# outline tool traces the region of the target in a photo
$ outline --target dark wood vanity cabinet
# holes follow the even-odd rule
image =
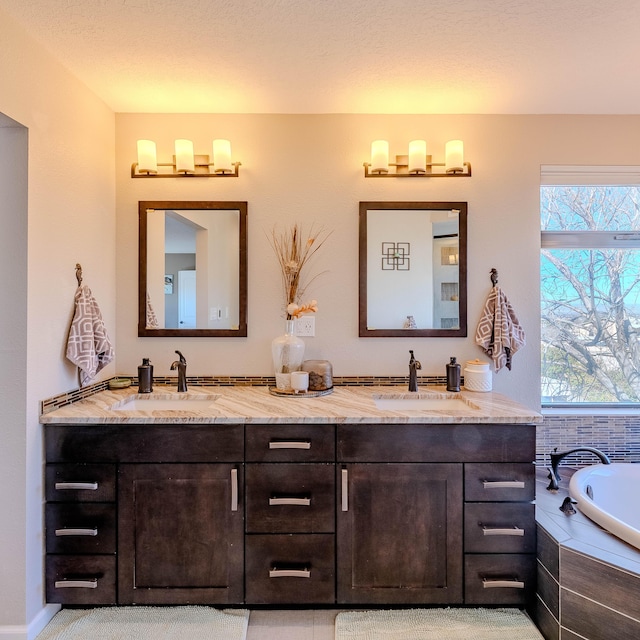
[[[535,568],[534,475],[535,425],[403,424],[212,424],[113,425],[46,426],[46,485],[47,601],[74,605],[111,604],[380,605],[452,604],[526,606],[534,592]]]
[[[411,425],[338,425],[337,456],[340,478],[337,525],[338,601],[356,604],[492,604],[525,606],[535,591],[535,522],[533,502],[535,490],[535,425]]]
[[[116,493],[116,467],[112,464],[90,464],[58,458],[56,462],[47,463],[45,474],[45,493],[47,502],[45,509],[46,530],[45,535],[47,553],[46,562],[46,598],[48,602],[78,605],[117,604],[116,532],[117,528]]]
[[[340,509],[338,515],[338,601],[347,603],[406,604],[461,603],[463,591],[462,578],[462,464],[377,463],[367,464],[354,463],[341,465]]]
[[[245,540],[246,562],[246,604],[332,604],[336,602],[335,589],[335,431],[334,425],[248,425],[246,429],[246,536]]]
[[[244,602],[244,492],[243,488],[244,426],[240,425],[125,425],[51,426],[45,427],[47,503],[46,508],[47,562],[47,601],[67,604],[228,604]]]
[[[239,603],[243,601],[243,510],[239,464],[120,464],[118,470],[118,533],[118,600],[120,604]]]

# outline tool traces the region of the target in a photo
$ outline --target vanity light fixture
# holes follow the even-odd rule
[[[131,178],[165,178],[188,177],[238,177],[240,162],[231,162],[231,145],[229,140],[217,139],[213,141],[212,150],[213,154],[211,163],[209,155],[194,155],[193,142],[185,139],[176,139],[175,144],[175,150],[172,162],[157,163],[156,142],[149,140],[137,140],[137,162],[131,165]]]
[[[463,142],[459,140],[451,140],[445,144],[445,162],[433,162],[431,155],[427,154],[427,145],[425,140],[414,140],[410,142],[408,155],[396,155],[396,162],[389,164],[389,143],[385,140],[374,140],[371,146],[371,162],[364,162],[364,172],[366,178],[399,177],[468,177],[472,176],[470,163],[464,161]],[[389,172],[389,167],[396,167],[394,172]]]

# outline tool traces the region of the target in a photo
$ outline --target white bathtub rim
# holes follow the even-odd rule
[[[598,476],[605,476],[618,475],[623,478],[631,476],[630,482],[640,480],[640,465],[635,465],[628,463],[613,463],[609,465],[597,464],[582,468],[572,475],[569,486],[569,492],[572,499],[576,501],[579,509],[586,516],[609,532],[640,551],[640,530],[612,513],[611,507],[606,508],[597,504],[587,495],[586,490],[587,485],[597,481]],[[635,486],[631,485],[626,500],[628,505],[637,504],[631,494]]]

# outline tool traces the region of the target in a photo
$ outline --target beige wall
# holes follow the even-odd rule
[[[28,185],[28,211],[3,201],[1,213],[4,229],[21,229],[25,233],[5,234],[0,242],[23,258],[18,261],[3,261],[3,280],[11,283],[15,304],[24,309],[22,324],[7,328],[1,344],[20,345],[20,358],[14,357],[11,350],[1,349],[0,386],[3,406],[2,443],[0,450],[0,511],[3,521],[12,525],[0,528],[0,637],[10,640],[32,636],[51,611],[43,610],[42,453],[42,430],[38,420],[40,399],[78,387],[75,367],[64,360],[64,345],[71,317],[76,284],[74,269],[76,261],[83,265],[86,280],[101,305],[107,327],[116,341],[115,305],[114,114],[7,16],[0,14],[0,112],[23,126],[28,131],[28,175],[16,176]],[[115,363],[100,374],[107,378],[115,373]],[[0,152],[6,162],[7,146],[1,145]],[[17,375],[21,394],[14,394]]]
[[[317,268],[328,271],[308,293],[319,301],[315,338],[306,338],[307,357],[330,359],[336,375],[407,375],[408,349],[414,349],[423,366],[422,374],[443,374],[450,355],[462,361],[483,355],[472,339],[484,300],[490,289],[489,270],[493,266],[526,331],[528,345],[514,357],[513,371],[501,371],[494,379],[494,388],[536,409],[539,403],[539,170],[541,164],[639,164],[640,117],[522,116],[308,115],[201,115],[117,114],[116,119],[116,168],[118,235],[118,372],[132,374],[143,356],[153,359],[156,374],[167,375],[176,347],[186,355],[189,374],[270,375],[270,340],[283,331],[278,267],[266,237],[274,224],[321,223],[335,232],[320,253]],[[146,199],[247,200],[249,215],[249,336],[245,339],[137,338],[137,201]],[[364,200],[460,200],[469,202],[469,337],[465,339],[380,339],[358,338],[358,202]],[[169,159],[174,137],[192,138],[196,153],[206,153],[214,137],[231,138],[233,159],[242,162],[239,179],[209,180],[131,180],[129,172],[136,155],[136,139],[145,137],[157,141],[159,158]],[[384,180],[364,179],[362,163],[367,160],[371,139],[388,138],[392,154],[401,153],[415,137],[423,137],[442,156],[447,139],[463,138],[466,158],[473,166],[472,179]]]

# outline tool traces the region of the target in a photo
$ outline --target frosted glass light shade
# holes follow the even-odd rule
[[[388,171],[389,157],[389,143],[385,140],[374,140],[371,145],[371,172],[380,172],[387,173]]]
[[[233,171],[231,160],[231,145],[229,140],[221,139],[217,139],[213,141],[213,157],[214,171],[217,173],[224,173]]]
[[[150,140],[137,140],[137,153],[138,171],[140,172],[157,173],[157,162],[156,143]]]
[[[445,150],[445,168],[446,172],[462,171],[464,170],[463,149],[463,140],[453,140],[446,143]]]
[[[422,140],[412,140],[409,144],[408,169],[409,173],[426,173],[426,141]]]
[[[194,173],[195,169],[194,164],[194,159],[193,142],[185,139],[175,139],[176,172]]]

